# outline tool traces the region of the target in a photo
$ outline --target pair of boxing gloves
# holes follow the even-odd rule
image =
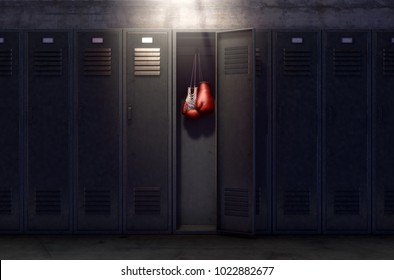
[[[208,82],[204,81],[200,82],[198,87],[188,87],[188,93],[186,99],[183,104],[182,109],[182,113],[187,117],[193,119],[198,118],[200,115],[209,113],[214,110],[214,100],[211,94],[210,87]]]

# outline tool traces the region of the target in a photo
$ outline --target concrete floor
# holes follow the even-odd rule
[[[42,235],[9,235],[0,237],[0,259],[4,260],[11,259],[126,259],[253,259],[394,259],[394,236],[387,235],[377,236],[285,236],[262,236],[254,238],[248,238],[232,236],[206,235],[150,235],[128,236],[93,235],[56,236]]]

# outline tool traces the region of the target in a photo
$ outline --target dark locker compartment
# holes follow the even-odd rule
[[[184,31],[178,30],[174,32],[173,45],[174,69],[173,73],[174,97],[173,116],[174,138],[174,191],[173,195],[174,207],[173,221],[175,232],[215,232],[217,228],[217,193],[215,179],[215,112],[202,116],[197,119],[188,119],[181,112],[190,82],[194,54],[197,48],[200,55],[203,77],[210,85],[211,93],[215,98],[215,32],[205,31]]]
[[[370,37],[369,32],[340,32],[330,31],[324,33],[323,42],[324,47],[323,88],[323,112],[324,116],[323,141],[323,230],[327,233],[334,232],[351,233],[366,233],[370,231],[370,154],[370,87]]]
[[[78,232],[88,231],[107,232],[119,232],[121,228],[120,170],[121,116],[121,74],[122,65],[121,58],[121,31],[115,30],[108,31],[80,31],[75,34],[76,57],[75,61],[77,114],[77,146],[76,153],[77,179],[75,192],[76,196],[75,227]]]
[[[220,206],[218,229],[223,232],[254,234],[256,230],[255,219],[255,194],[256,190],[255,163],[255,118],[255,34],[253,29],[242,30],[217,33],[217,108],[216,121],[217,153],[217,182]]]
[[[70,68],[71,56],[70,49],[71,41],[69,32],[65,31],[54,32],[50,31],[26,32],[26,59],[27,63],[26,106],[27,115],[26,134],[26,151],[27,161],[25,191],[25,222],[27,231],[66,232],[70,230],[71,217],[70,204],[71,200],[70,159],[70,99],[71,95]]]
[[[273,98],[274,104],[273,173],[274,211],[274,231],[284,233],[319,233],[321,228],[320,163],[320,146],[321,78],[320,32],[283,31],[274,33],[274,83]]]
[[[17,32],[6,32],[0,31],[0,81],[1,89],[0,94],[1,98],[0,107],[0,126],[2,129],[0,136],[0,226],[0,232],[19,232],[22,228],[21,220],[22,214],[20,169],[20,164],[21,160],[19,147],[21,143],[20,134],[21,97],[20,52],[20,34]]]
[[[394,115],[392,111],[394,104],[393,87],[394,89],[394,32],[387,32],[380,31],[373,33],[373,82],[373,174],[372,190],[373,194],[373,228],[374,232],[393,232],[394,228],[394,174],[393,170],[394,162]]]
[[[170,204],[169,200],[170,172],[170,117],[171,94],[170,87],[171,83],[170,42],[169,31],[151,31],[125,30],[124,35],[124,89],[125,89],[123,110],[125,146],[124,152],[125,158],[124,181],[125,191],[124,200],[125,206],[126,232],[170,232],[169,217]]]

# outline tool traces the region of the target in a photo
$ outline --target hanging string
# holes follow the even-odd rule
[[[200,81],[204,81],[202,71],[200,57],[200,55],[197,48],[198,62],[199,75]]]
[[[193,86],[195,86],[196,82],[196,76],[195,78],[196,74],[196,53],[194,56],[192,70],[190,83],[190,87],[192,87],[192,86],[193,80],[194,82]],[[193,79],[194,77],[194,80]]]

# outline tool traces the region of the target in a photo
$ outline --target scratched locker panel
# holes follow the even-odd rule
[[[76,97],[77,101],[76,116],[76,129],[77,141],[76,154],[77,174],[75,192],[76,197],[75,214],[75,231],[80,232],[120,232],[121,228],[120,171],[120,144],[121,128],[120,107],[119,103],[121,94],[121,32],[117,30],[109,31],[79,31],[75,33],[76,47],[75,51],[76,61],[75,69],[76,73]]]
[[[394,115],[391,108],[394,106],[394,99],[392,95],[392,89],[394,85],[394,32],[386,31],[388,32],[373,32],[373,53],[372,51],[373,66],[373,128],[373,186],[373,228],[374,232],[392,232],[394,229],[393,214],[394,216],[394,187],[392,183],[394,179],[391,169],[393,165],[394,149],[391,144],[394,136],[394,131],[393,127],[394,121]]]
[[[126,232],[166,232],[170,231],[169,220],[169,213],[170,209],[169,198],[169,140],[170,132],[169,128],[170,116],[169,104],[170,96],[170,82],[171,76],[168,70],[168,66],[170,62],[169,51],[170,38],[169,31],[150,31],[124,30],[126,71],[126,99],[124,119],[126,128],[125,141],[127,146],[125,175],[126,227]]]
[[[347,232],[364,233],[370,231],[370,206],[371,202],[369,181],[370,171],[370,131],[369,127],[370,105],[369,75],[370,71],[369,53],[370,41],[368,32],[332,32],[324,32],[324,86],[324,102],[323,106],[324,114],[324,139],[323,155],[324,159],[323,166],[324,173],[323,178],[324,219],[323,228],[325,232]]]
[[[320,138],[319,122],[320,118],[320,103],[321,99],[320,88],[321,83],[320,78],[321,63],[320,58],[320,32],[299,32],[274,32],[274,69],[275,77],[273,98],[274,102],[274,156],[273,171],[274,211],[275,215],[274,222],[274,231],[283,232],[316,233],[320,231],[321,220],[320,215],[321,211],[320,200],[320,185],[319,181],[320,171],[318,162],[320,146],[319,142]]]
[[[70,100],[71,88],[70,84],[71,42],[71,35],[68,31],[52,32],[44,32],[28,32],[25,37],[26,41],[27,84],[25,89],[27,98],[27,125],[26,129],[27,147],[27,179],[25,185],[25,198],[26,206],[25,213],[26,227],[27,232],[70,232],[71,209],[70,146]]]
[[[0,94],[1,98],[0,109],[0,126],[3,132],[0,135],[0,232],[19,232],[22,228],[20,219],[22,213],[21,192],[20,185],[21,187],[19,164],[21,159],[19,146],[20,144],[20,96],[21,85],[20,68],[20,34],[17,32],[6,32],[0,31],[0,79],[1,89]]]

